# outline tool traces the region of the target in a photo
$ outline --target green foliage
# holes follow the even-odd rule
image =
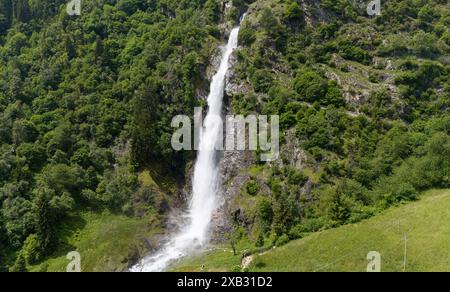
[[[28,271],[27,268],[25,257],[22,253],[19,253],[15,261],[13,266],[10,267],[9,271],[12,272],[26,272]]]
[[[43,251],[38,236],[34,234],[30,234],[25,241],[21,252],[22,252],[25,259],[28,264],[33,264],[37,262],[41,259],[41,255]]]
[[[270,226],[273,216],[273,212],[271,202],[268,198],[263,198],[258,201],[256,209],[257,211],[257,215],[266,226]]]
[[[347,44],[341,44],[339,48],[341,56],[347,59],[355,61],[365,64],[369,64],[371,62],[371,58],[369,54],[364,50],[363,49],[358,47],[350,46]]]
[[[292,227],[290,231],[289,235],[291,239],[296,239],[304,237],[306,234],[323,230],[331,228],[333,223],[328,218],[324,217],[319,217],[321,218],[306,218],[302,220],[302,222]]]
[[[341,107],[345,105],[345,103],[342,94],[335,81],[328,81],[315,71],[307,68],[303,68],[298,71],[294,80],[294,88],[301,98],[307,101],[312,103],[317,102],[323,105],[333,105],[337,107]]]
[[[413,72],[409,72],[405,73],[397,79],[397,84],[407,85],[407,87],[403,87],[403,94],[407,97],[410,95],[414,95],[418,98],[422,92],[433,86],[436,80],[441,77],[444,72],[444,68],[440,64],[433,62],[425,62],[420,65],[418,69]]]
[[[339,223],[339,224],[343,224],[346,223],[349,218],[350,218],[351,212],[348,200],[346,196],[342,192],[338,190],[338,191],[334,192],[332,196],[330,204],[330,208],[329,210],[331,219]]]
[[[304,13],[300,6],[296,1],[293,1],[285,7],[284,16],[285,19],[289,22],[295,22],[303,21],[303,13]]]
[[[162,150],[157,148],[160,136],[156,124],[159,118],[158,113],[159,115],[158,109],[160,97],[159,95],[160,87],[157,80],[152,78],[147,81],[144,87],[136,96],[134,108],[134,115],[136,118],[135,124],[136,124],[133,134],[132,148],[133,162],[138,166],[142,165],[152,157],[155,157]]]
[[[250,180],[246,183],[245,188],[246,191],[249,195],[253,196],[257,195],[260,189],[258,182],[254,180]]]
[[[0,248],[11,255],[26,247],[27,253],[26,260],[34,262],[52,253],[60,245],[57,227],[66,220],[69,213],[91,208],[100,211],[104,209],[142,215],[154,209],[150,206],[143,211],[142,205],[149,204],[164,216],[169,204],[162,194],[148,194],[140,187],[135,172],[151,163],[161,166],[161,179],[179,177],[191,155],[187,153],[175,153],[170,146],[171,132],[170,119],[178,113],[189,114],[198,103],[195,92],[207,84],[204,72],[210,56],[210,48],[221,42],[216,24],[221,18],[221,7],[217,1],[137,1],[133,0],[109,1],[100,0],[83,3],[83,14],[78,17],[69,17],[65,10],[66,2],[62,0],[50,1],[0,0],[0,219]],[[247,3],[241,3],[240,10]]]
[[[269,45],[273,46],[279,50],[283,50],[285,45],[286,33],[278,18],[276,18],[271,9],[266,7],[262,12],[261,16],[259,21],[261,25],[263,30],[268,38]]]
[[[27,236],[33,230],[34,218],[32,211],[32,203],[28,200],[19,196],[22,186],[12,185],[5,185],[2,190],[11,196],[8,198],[4,199],[2,207],[2,214],[5,221],[5,229],[9,245],[16,248],[20,247]]]
[[[279,247],[288,243],[289,242],[289,238],[288,235],[284,234],[282,235],[276,240],[275,245],[275,246]]]
[[[9,27],[10,27],[12,20],[12,2],[9,0],[4,0],[0,1],[0,35],[1,35],[6,32]]]
[[[209,20],[215,22],[219,20],[220,18],[220,7],[218,1],[212,0],[207,0],[205,4],[205,9]]]
[[[255,243],[255,247],[259,248],[264,246],[264,238],[262,234],[259,234]]]
[[[287,180],[289,184],[294,185],[300,186],[307,182],[308,178],[308,176],[306,175],[301,171],[295,169],[289,168],[287,170],[287,174],[288,180]]]
[[[173,151],[170,145],[172,116],[179,114],[191,115],[194,107],[202,103],[196,96],[207,89],[206,71],[213,48],[223,41],[219,22],[235,21],[248,4],[253,5],[240,33],[233,78],[240,79],[245,91],[230,98],[232,108],[240,114],[259,113],[280,115],[284,151],[282,164],[264,168],[270,175],[254,176],[244,187],[252,204],[237,228],[241,238],[248,231],[259,246],[270,233],[276,243],[341,224],[360,221],[374,214],[378,209],[407,200],[415,200],[419,192],[428,188],[449,186],[449,75],[447,60],[450,42],[448,8],[443,1],[389,1],[384,4],[382,16],[369,18],[351,1],[321,1],[316,6],[306,2],[307,18],[298,1],[255,1],[235,1],[225,18],[219,1],[177,1],[97,0],[84,3],[82,16],[70,17],[64,12],[66,1],[0,0],[0,257],[18,254],[6,264],[14,270],[25,270],[27,262],[35,262],[57,250],[61,239],[56,229],[70,216],[89,208],[142,216],[151,212],[164,218],[172,199],[163,193],[177,193],[169,181],[181,182],[188,162],[194,158],[192,154]],[[157,174],[157,184],[167,188],[162,192],[158,186],[143,186],[135,172],[151,167]]]
[[[252,45],[255,42],[256,38],[255,33],[253,28],[247,25],[243,25],[239,33],[239,42],[241,45],[248,46]]]
[[[273,76],[272,76],[271,72],[270,72],[266,70],[256,70],[253,74],[251,80],[256,92],[267,92],[271,88],[273,80]]]
[[[327,90],[327,81],[315,71],[308,69],[302,69],[297,72],[296,77],[294,81],[294,87],[297,92],[301,97],[310,102],[318,101],[326,96]]]
[[[356,18],[356,14],[355,9],[352,5],[352,3],[345,0],[335,0],[337,1],[329,0],[323,0],[325,1],[321,1],[320,6],[324,9],[328,10],[345,19],[354,19]]]
[[[58,196],[53,189],[43,188],[35,189],[34,194],[35,200],[34,198],[33,210],[35,215],[36,233],[39,247],[40,247],[43,253],[51,253],[55,247],[56,241],[56,228],[58,221],[64,217],[67,211],[71,210],[73,207],[73,199],[66,193]],[[32,255],[30,255],[30,259],[32,260]]]

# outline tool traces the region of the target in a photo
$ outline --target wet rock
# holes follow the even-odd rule
[[[211,229],[213,242],[225,242],[227,239],[226,234],[230,232],[232,228],[232,221],[234,220],[234,216],[241,213],[240,210],[231,210],[231,203],[236,196],[240,195],[243,187],[250,177],[247,173],[241,171],[248,168],[255,163],[255,154],[250,151],[225,151],[219,165],[219,169],[222,191],[219,196],[220,200],[220,207],[217,209],[212,222],[212,227]]]

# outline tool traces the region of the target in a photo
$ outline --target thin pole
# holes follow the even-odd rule
[[[404,236],[404,259],[403,272],[406,272],[407,258],[407,242],[408,238],[406,234]]]

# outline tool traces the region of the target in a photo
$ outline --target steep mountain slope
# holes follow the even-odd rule
[[[257,113],[280,116],[282,135],[281,159],[274,164],[258,163],[258,155],[253,155],[253,162],[241,163],[239,170],[226,175],[225,184],[227,203],[225,212],[234,228],[230,236],[235,241],[250,239],[257,247],[264,245],[280,245],[305,233],[360,221],[393,204],[416,198],[418,192],[433,187],[449,187],[449,181],[449,77],[449,5],[442,1],[383,1],[381,16],[368,16],[365,3],[352,1],[261,1],[251,3],[240,37],[242,47],[236,54],[234,70],[230,75],[227,90],[230,102],[230,112],[242,114]],[[246,154],[233,153],[237,158],[225,159],[225,164],[244,160]]]

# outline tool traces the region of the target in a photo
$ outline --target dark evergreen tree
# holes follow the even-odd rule
[[[207,0],[205,4],[205,9],[208,17],[210,21],[215,22],[217,22],[220,18],[220,7],[218,1],[214,0]]]
[[[350,217],[351,213],[351,211],[347,201],[346,200],[345,195],[339,190],[338,190],[333,193],[333,195],[330,208],[330,215],[332,219],[340,224],[343,224],[347,222]]]
[[[13,0],[13,15],[15,20],[22,22],[27,22],[31,17],[31,13],[29,4],[28,0]]]
[[[9,270],[11,272],[25,272],[29,271],[27,269],[26,261],[24,256],[23,253],[20,252],[18,255],[14,264]]]
[[[54,214],[52,214],[50,206],[51,190],[41,189],[36,191],[36,196],[34,206],[35,210],[36,222],[36,230],[39,243],[41,250],[44,251],[49,248],[54,241],[53,240],[55,236],[55,225]]]
[[[132,137],[132,159],[135,165],[139,167],[147,163],[152,159],[158,158],[158,149],[159,133],[158,124],[159,118],[160,90],[160,86],[157,80],[151,77],[152,78],[147,79],[146,83],[136,95],[134,103],[134,127]]]
[[[6,30],[10,27],[12,19],[12,4],[11,0],[0,0],[0,35],[6,32]]]

